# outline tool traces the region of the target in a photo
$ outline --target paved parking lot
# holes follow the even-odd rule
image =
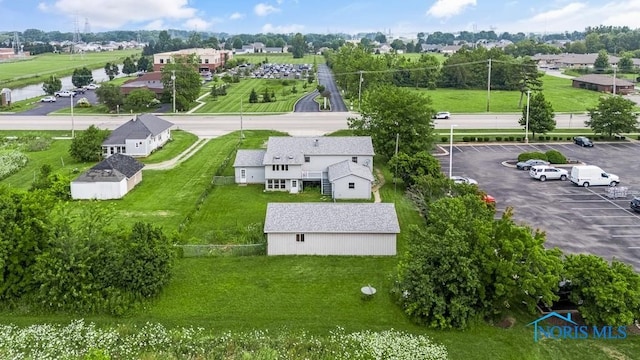
[[[624,143],[596,144],[595,148],[584,148],[571,144],[487,144],[461,145],[453,147],[452,174],[466,176],[476,179],[482,189],[496,198],[498,213],[502,213],[506,207],[514,207],[514,218],[547,232],[547,246],[556,246],[570,253],[593,253],[609,259],[616,258],[632,265],[640,272],[640,216],[629,209],[629,203],[634,193],[640,195],[640,142],[626,142]],[[619,175],[621,180],[620,186],[627,187],[628,195],[624,198],[610,198],[607,194],[608,187],[577,187],[569,181],[553,181],[541,182],[530,178],[527,172],[503,166],[502,161],[516,159],[519,153],[527,151],[545,151],[555,148],[569,158],[600,166],[603,170]],[[446,174],[449,168],[449,156],[440,156],[442,168]]]

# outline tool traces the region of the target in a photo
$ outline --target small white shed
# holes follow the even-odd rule
[[[369,167],[361,165],[350,160],[347,160],[328,166],[328,178],[332,186],[332,197],[335,199],[371,199],[372,182],[375,180]]]
[[[120,153],[116,153],[96,165],[71,182],[71,195],[73,199],[95,199],[99,200],[116,199],[121,198],[142,181],[142,169],[144,165],[131,157]]]
[[[240,184],[265,184],[265,166],[263,165],[263,161],[266,150],[241,150],[243,149],[237,151],[233,167],[235,172],[235,183]]]
[[[400,230],[394,204],[388,203],[269,203],[267,207],[264,230],[267,236],[267,255],[360,255],[364,256],[379,255],[396,255],[396,238]]]

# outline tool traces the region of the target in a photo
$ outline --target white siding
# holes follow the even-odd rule
[[[304,242],[297,242],[295,233],[268,233],[267,255],[396,255],[396,234],[379,234],[323,233],[305,233]]]
[[[346,160],[352,161],[352,157],[357,156],[357,163],[364,166],[368,166],[371,170],[373,166],[373,156],[342,155],[325,156],[317,155],[306,155],[310,157],[310,162],[304,163],[303,168],[304,171],[321,171],[326,172],[329,166],[340,162]]]
[[[338,179],[333,182],[333,198],[338,199],[371,199],[371,183],[370,181],[354,175],[350,175],[342,178]],[[353,189],[349,189],[349,183],[355,184]]]
[[[73,199],[97,199],[99,200],[116,199],[122,198],[127,192],[127,182],[124,178],[121,182],[71,182],[71,194]]]
[[[265,184],[265,171],[263,165],[259,167],[235,167],[235,183],[241,183],[241,171],[242,169],[246,170],[246,184]]]
[[[265,165],[264,168],[265,175],[263,176],[267,179],[298,179],[302,178],[301,165],[288,165],[288,171],[281,170],[275,171],[273,169],[273,165]],[[279,168],[283,169],[282,163]]]
[[[125,139],[126,149],[126,154],[130,156],[137,157],[144,157],[150,154],[150,139]]]

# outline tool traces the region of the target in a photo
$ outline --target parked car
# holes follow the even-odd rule
[[[633,211],[638,212],[640,212],[640,197],[634,196],[630,203],[630,207]]]
[[[84,94],[86,90],[87,89],[82,87],[80,88],[76,88],[72,90],[76,95],[79,94]]]
[[[621,181],[617,175],[608,173],[601,169],[600,167],[592,165],[579,165],[577,166],[573,166],[570,177],[571,182],[579,186],[587,187],[591,186],[600,185],[616,186]]]
[[[592,141],[589,138],[581,136],[579,136],[573,138],[575,144],[579,145],[583,147],[593,147],[594,145]]]
[[[546,161],[539,159],[528,159],[530,160],[518,162],[516,165],[517,169],[522,170],[530,170],[533,166],[544,165],[549,165],[550,163]]]
[[[542,165],[537,165],[539,166],[534,166],[530,169],[529,173],[532,178],[537,179],[543,182],[547,180],[559,180],[564,181],[568,179],[568,171],[564,169],[560,169],[552,166]]]
[[[58,97],[70,97],[75,95],[75,92],[73,91],[68,91],[64,90],[66,91],[59,91],[54,93],[55,96]]]
[[[471,178],[460,176],[451,176],[451,180],[452,180],[457,184],[464,184],[477,185],[478,183],[477,181]]]
[[[56,102],[56,97],[54,96],[47,96],[42,98],[41,97],[40,102]]]
[[[91,83],[93,84],[88,84],[86,87],[87,90],[94,90],[100,87],[98,86],[100,85],[95,84]]]
[[[493,196],[486,194],[484,194],[482,198],[483,201],[488,205],[490,205],[495,206],[496,202],[495,198]]]
[[[435,119],[449,119],[451,115],[449,112],[438,112],[432,117]]]

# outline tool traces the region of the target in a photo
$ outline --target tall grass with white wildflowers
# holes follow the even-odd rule
[[[237,333],[228,332],[215,335],[201,328],[179,328],[169,329],[159,324],[148,323],[143,326],[115,326],[106,328],[98,327],[93,323],[86,323],[82,320],[76,320],[67,325],[57,325],[45,324],[22,327],[11,325],[0,325],[0,359],[89,359],[93,360],[122,359],[260,359],[264,360],[277,359],[326,359],[337,360],[346,359],[359,360],[406,359],[439,360],[448,358],[447,349],[442,345],[433,343],[428,337],[391,330],[380,332],[367,331],[348,333],[339,328],[328,336],[321,337],[303,333],[257,331]]]
[[[23,153],[17,150],[0,150],[0,180],[4,179],[9,176],[15,173],[22,168],[27,165],[28,161],[28,157]]]

